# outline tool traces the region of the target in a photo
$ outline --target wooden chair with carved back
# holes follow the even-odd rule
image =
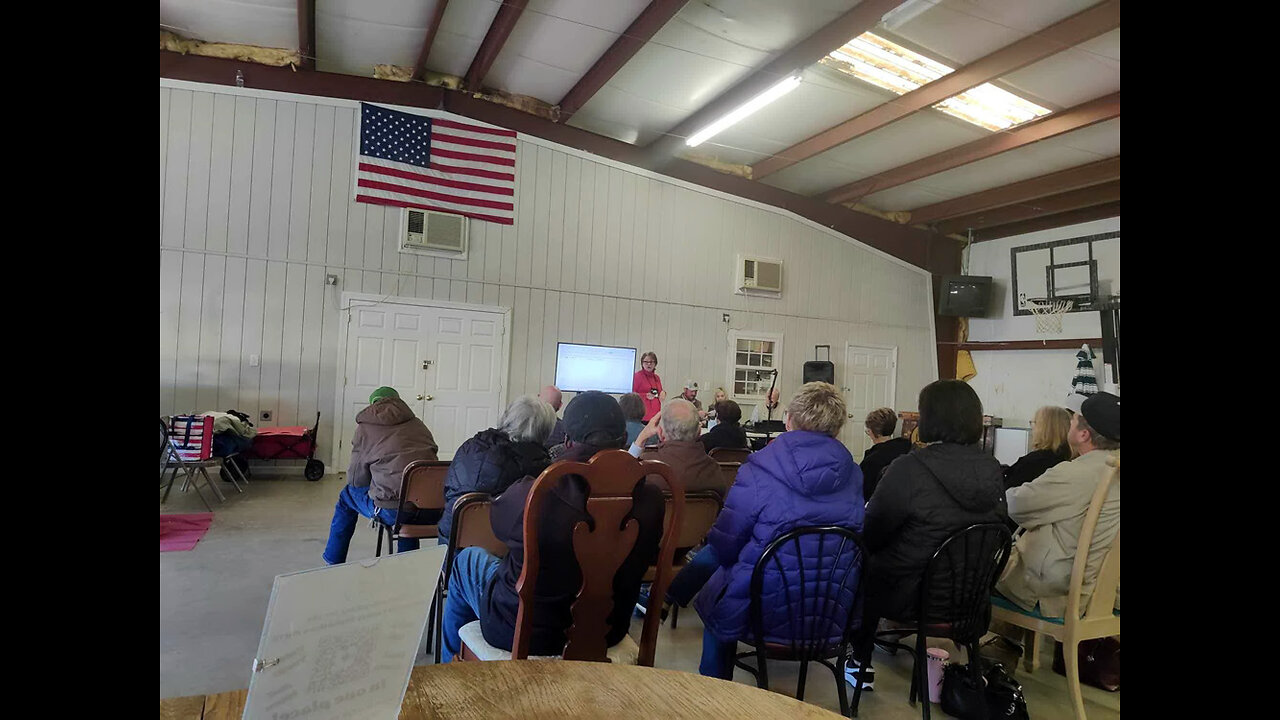
[[[661,598],[670,582],[672,561],[685,502],[683,486],[670,466],[658,461],[640,461],[623,450],[602,450],[588,462],[557,461],[537,478],[526,499],[523,530],[524,562],[516,587],[519,601],[511,653],[485,643],[477,620],[464,626],[460,632],[462,644],[461,660],[530,659],[529,650],[533,632],[533,608],[540,563],[539,529],[543,505],[562,477],[569,475],[581,476],[590,490],[585,509],[596,527],[592,531],[586,522],[578,522],[573,529],[573,551],[581,571],[582,585],[571,607],[572,624],[565,630],[567,641],[560,656],[533,656],[537,658],[653,665],[660,616],[654,612],[645,617],[639,645],[627,635],[611,649],[606,643],[609,615],[614,606],[613,589],[615,575],[634,547],[639,534],[639,521],[626,516],[632,511],[634,487],[648,475],[661,475],[672,496],[667,504],[652,590]]]

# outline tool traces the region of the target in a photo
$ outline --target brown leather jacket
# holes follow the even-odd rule
[[[398,506],[403,470],[410,463],[419,460],[436,461],[438,448],[430,431],[400,398],[382,398],[359,413],[356,418],[357,426],[352,443],[352,451],[348,474],[348,483],[354,487],[371,486],[369,494],[376,507],[395,510]]]
[[[640,460],[658,460],[670,465],[684,485],[685,493],[690,492],[710,490],[719,493],[722,499],[727,492],[727,484],[717,462],[708,455],[701,442],[697,440],[689,441],[668,440],[655,448],[647,448],[641,453]]]

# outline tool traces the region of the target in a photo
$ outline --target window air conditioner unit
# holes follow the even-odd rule
[[[737,275],[738,281],[736,291],[740,294],[748,293],[773,294],[780,294],[782,287],[782,261],[776,259],[741,256],[737,257]]]
[[[401,252],[436,255],[458,259],[466,257],[468,221],[467,217],[447,213],[405,208],[402,214],[402,237]]]

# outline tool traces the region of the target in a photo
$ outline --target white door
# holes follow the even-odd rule
[[[368,405],[369,394],[382,385],[394,387],[412,411],[428,425],[439,448],[439,459],[450,460],[460,444],[479,430],[495,425],[500,412],[505,332],[504,313],[428,306],[405,303],[352,300],[347,332],[344,373],[341,382],[341,433],[336,468],[344,472],[349,464],[356,415]]]
[[[860,462],[870,441],[865,432],[865,418],[870,411],[880,407],[894,408],[896,377],[896,348],[865,347],[849,345],[846,349],[845,362],[845,398],[848,411],[848,417],[841,437],[856,459]]]
[[[503,316],[495,313],[445,309],[436,309],[428,343],[429,368],[426,372],[426,413],[423,417],[440,448],[440,459],[451,459],[460,444],[484,428],[496,426],[501,409],[501,343],[504,336]]]

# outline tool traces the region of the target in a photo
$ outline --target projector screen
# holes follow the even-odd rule
[[[635,371],[636,348],[629,348],[574,344],[559,342],[557,349],[555,384],[561,391],[576,392],[598,390],[606,393],[619,394],[631,392],[633,375]]]

